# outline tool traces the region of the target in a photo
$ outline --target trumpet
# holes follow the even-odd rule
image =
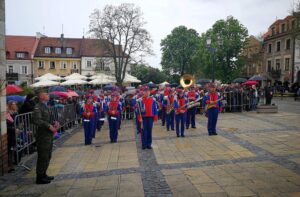
[[[167,111],[166,113],[169,114],[174,110],[174,104],[170,105],[170,107]]]

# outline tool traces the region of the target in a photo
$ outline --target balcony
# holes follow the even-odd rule
[[[276,79],[280,78],[281,74],[281,69],[273,69],[270,71],[269,72],[272,78]]]
[[[9,81],[18,81],[19,79],[19,74],[17,73],[7,72],[6,75],[6,80]]]
[[[71,74],[75,73],[79,73],[79,69],[71,69]]]

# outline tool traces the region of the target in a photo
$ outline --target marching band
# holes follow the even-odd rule
[[[166,87],[153,90],[146,86],[142,86],[136,90],[134,95],[130,97],[129,105],[133,110],[135,121],[137,134],[141,134],[142,149],[151,149],[152,139],[152,134],[153,122],[161,118],[163,128],[166,124],[166,130],[176,130],[177,137],[185,137],[185,129],[196,128],[196,123],[195,118],[197,107],[201,102],[205,109],[205,112],[208,118],[207,130],[209,136],[213,135],[217,135],[216,128],[218,115],[221,104],[220,100],[222,99],[216,91],[214,84],[211,84],[209,93],[204,94],[194,87],[177,88],[177,89],[166,86]],[[86,102],[81,105],[81,112],[84,130],[85,141],[85,145],[89,145],[92,144],[92,138],[95,138],[96,130],[100,131],[106,119],[107,120],[109,128],[110,143],[116,143],[118,138],[118,131],[121,127],[122,118],[122,113],[125,109],[125,95],[120,95],[119,89],[114,89],[111,91],[100,91],[99,95],[95,95],[92,91],[86,96]]]

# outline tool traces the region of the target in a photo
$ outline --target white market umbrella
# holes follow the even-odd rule
[[[76,79],[72,80],[68,80],[64,82],[63,81],[60,85],[64,86],[75,85],[81,85],[86,84],[89,82],[79,79],[74,80]]]
[[[60,84],[59,82],[47,80],[42,80],[38,82],[31,85],[30,86],[34,88],[42,87],[46,87],[58,85]]]
[[[162,86],[165,86],[169,84],[167,81],[165,81],[160,84],[158,85]]]
[[[99,73],[96,75],[94,75],[90,77],[90,79],[94,79],[103,78],[107,78],[110,76],[103,73]]]
[[[123,81],[126,83],[141,83],[141,81],[135,77],[127,73],[126,72],[125,77]]]
[[[97,79],[93,79],[93,80],[89,82],[89,84],[96,85],[100,85],[105,84],[114,83],[114,81],[108,78],[95,78]]]
[[[46,73],[48,74],[45,74],[39,77],[38,77],[34,79],[39,81],[44,80],[51,80],[49,81],[53,80],[51,81],[57,81],[62,80],[62,78],[56,75],[50,73]]]
[[[77,80],[78,79],[85,80],[88,78],[85,76],[81,75],[78,73],[74,73],[68,76],[64,77],[64,79],[69,80]]]

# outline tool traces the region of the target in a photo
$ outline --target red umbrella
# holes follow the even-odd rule
[[[244,83],[242,84],[245,85],[256,85],[257,83],[257,81],[249,80]]]
[[[18,93],[23,92],[23,89],[16,85],[10,84],[11,85],[7,85],[6,88],[6,94],[14,94]]]
[[[67,94],[72,97],[78,97],[79,95],[74,91],[68,90]]]
[[[51,94],[61,96],[61,97],[66,98],[70,97],[70,95],[66,92],[61,92],[56,91],[49,93]]]

